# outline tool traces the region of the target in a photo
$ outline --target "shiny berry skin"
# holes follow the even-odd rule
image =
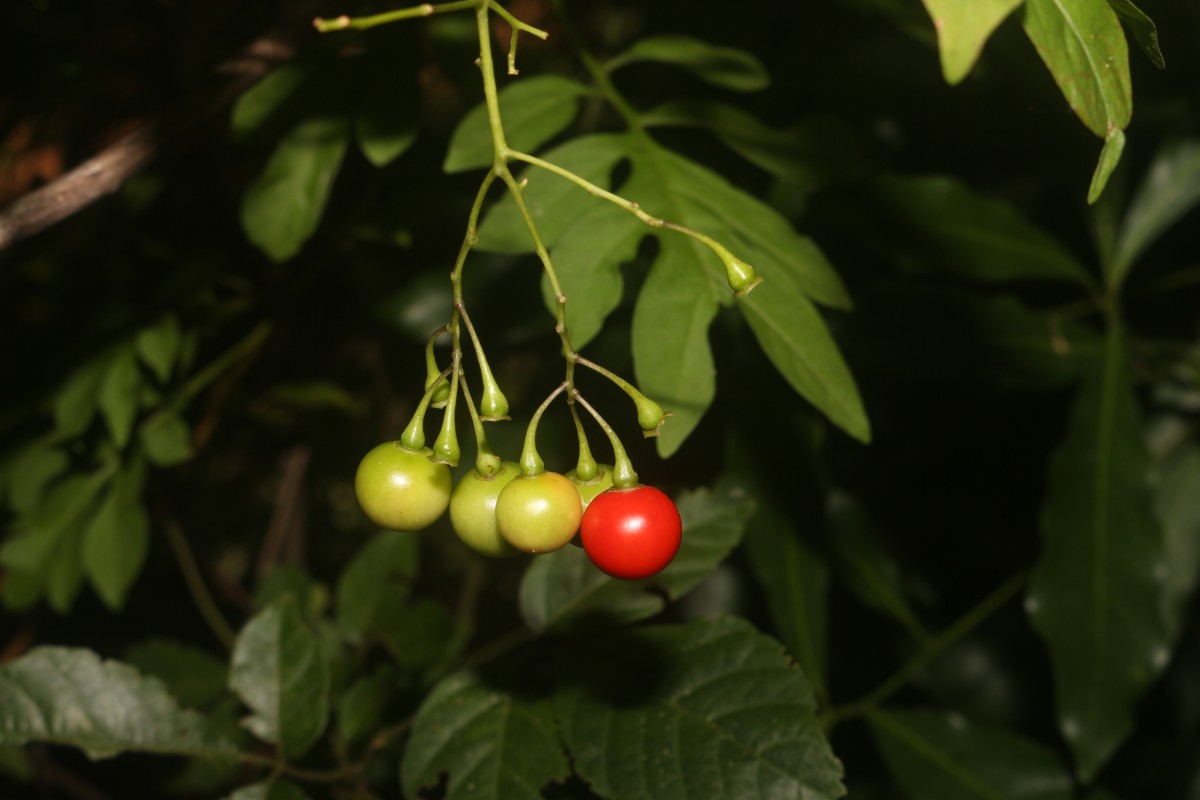
[[[501,536],[515,548],[527,553],[547,553],[558,549],[567,543],[579,528],[582,512],[582,505],[579,493],[572,482],[561,473],[543,472],[532,476],[523,475],[514,479],[501,491],[496,504],[496,519]]]
[[[429,526],[445,512],[450,501],[452,482],[450,470],[447,466],[428,461],[429,449],[417,451],[403,447],[398,441],[379,444],[367,453],[359,464],[355,477],[355,492],[360,505],[369,519],[380,527],[400,531],[417,531]]]
[[[451,525],[456,534],[465,544],[481,554],[493,557],[505,557],[518,553],[500,534],[496,518],[496,506],[499,495],[510,482],[520,475],[520,467],[514,462],[503,462],[500,471],[488,478],[481,477],[474,469],[462,478],[452,494],[449,507]]]
[[[580,534],[584,550],[596,567],[612,577],[628,580],[637,580],[657,574],[671,562],[680,546],[682,530],[681,518],[674,503],[660,490],[647,486],[638,486],[630,489],[614,489],[604,492],[593,499],[582,519]]]

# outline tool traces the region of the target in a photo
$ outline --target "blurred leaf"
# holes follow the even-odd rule
[[[347,121],[340,118],[317,118],[302,122],[281,139],[261,173],[247,189],[242,202],[241,215],[242,225],[250,241],[276,262],[286,261],[296,254],[318,226],[346,149]]]
[[[715,396],[715,367],[708,339],[708,329],[718,309],[704,275],[695,268],[694,251],[686,242],[676,239],[661,239],[660,253],[637,298],[632,323],[632,352],[638,387],[647,395],[655,399],[667,411],[672,413],[656,442],[659,454],[665,458],[677,450],[696,427]]]
[[[96,592],[111,610],[120,611],[124,606],[126,595],[140,572],[149,548],[149,521],[141,499],[144,469],[139,463],[135,463],[116,473],[109,485],[107,493],[83,532],[81,550],[83,569]]]
[[[83,586],[83,567],[80,550],[82,532],[74,528],[66,531],[56,544],[56,548],[48,560],[45,576],[45,594],[48,605],[60,615],[65,616],[69,614],[76,598]]]
[[[503,116],[505,140],[512,149],[529,153],[536,150],[568,126],[577,114],[577,100],[588,92],[588,88],[582,84],[557,75],[544,75],[517,79],[499,92],[499,104]],[[444,172],[453,173],[490,166],[493,161],[493,143],[485,105],[481,103],[468,112],[453,133],[443,166]]]
[[[35,775],[34,767],[25,751],[22,747],[14,745],[0,745],[0,776],[6,776],[24,783],[32,782]]]
[[[1109,332],[1105,356],[1087,376],[1074,404],[1067,433],[1049,467],[1048,490],[1041,514],[1043,551],[1031,580],[1026,605],[1031,621],[1048,645],[1054,669],[1059,726],[1074,755],[1080,777],[1089,781],[1131,730],[1133,705],[1169,660],[1163,605],[1165,574],[1163,532],[1155,519],[1147,476],[1150,464],[1142,439],[1142,426],[1130,383],[1119,329]]]
[[[773,175],[791,180],[810,190],[853,174],[866,159],[864,146],[853,129],[842,120],[827,116],[813,116],[785,129],[771,128],[753,115],[735,106],[717,101],[689,99],[670,101],[638,115],[644,126],[699,126],[710,130],[722,143],[751,163]]]
[[[800,665],[819,697],[825,696],[825,676],[828,659],[829,565],[825,556],[804,542],[782,509],[764,502],[761,495],[755,494],[759,509],[748,525],[745,553],[766,600],[774,630]]]
[[[404,63],[404,71],[394,68],[374,69],[369,74],[368,81],[355,122],[356,141],[364,156],[376,167],[386,166],[409,149],[417,139],[420,119],[420,96],[413,74]]]
[[[804,294],[786,275],[766,273],[763,284],[740,301],[740,307],[764,352],[782,375],[795,390],[849,435],[865,443],[871,440],[871,429],[856,383],[837,346],[820,315]]]
[[[443,604],[431,599],[423,599],[401,607],[387,607],[387,612],[378,616],[373,625],[372,633],[378,635],[396,662],[407,669],[418,671],[438,665],[448,654],[454,632],[454,621],[450,612]]]
[[[1135,38],[1153,64],[1160,69],[1165,69],[1165,61],[1160,48],[1157,27],[1151,18],[1129,0],[1107,0],[1110,6],[1132,31]]]
[[[388,701],[399,682],[397,671],[391,665],[379,665],[370,675],[359,678],[343,693],[337,704],[338,727],[342,738],[350,744],[365,739],[378,730]]]
[[[662,610],[666,600],[677,600],[705,579],[740,541],[754,504],[741,490],[726,486],[711,490],[700,489],[681,496],[677,503],[684,527],[680,549],[672,563],[661,573],[643,581],[632,582],[613,579],[596,569],[581,548],[569,546],[532,560],[522,579],[519,594],[520,610],[526,625],[534,631],[561,630],[593,618],[609,622],[630,622],[652,616]]]
[[[130,665],[145,675],[156,678],[163,682],[170,693],[181,705],[190,708],[207,708],[227,694],[228,672],[226,664],[210,653],[193,646],[165,638],[152,638],[136,643],[127,650],[125,659]]]
[[[649,61],[679,67],[699,79],[723,88],[745,92],[759,91],[769,86],[770,78],[761,61],[750,53],[734,48],[717,46],[689,36],[675,35],[662,35],[641,38],[625,51],[609,60],[605,66],[611,72],[630,64]]]
[[[132,345],[119,347],[110,362],[99,389],[98,404],[116,445],[121,448],[128,442],[138,411],[141,376],[138,368],[136,351]]]
[[[256,611],[260,611],[278,603],[282,598],[291,597],[304,619],[313,619],[319,616],[327,604],[328,598],[327,589],[311,577],[303,567],[289,565],[275,565],[263,578],[254,594],[253,606]]]
[[[860,601],[897,621],[919,642],[927,640],[929,635],[909,605],[902,588],[900,571],[893,557],[887,552],[864,509],[853,497],[841,492],[835,492],[830,494],[827,510],[829,530],[829,541],[839,568],[843,573],[847,586]]]
[[[955,276],[988,283],[1027,280],[1069,281],[1088,287],[1094,285],[1091,275],[1060,243],[1030,223],[1011,204],[974,191],[953,178],[938,176],[903,177],[886,176],[875,183],[875,194],[883,203],[887,214],[910,233],[937,260],[932,263]]]
[[[166,314],[154,325],[139,331],[134,342],[139,357],[152,371],[160,382],[165,382],[169,379],[175,360],[178,355],[182,342],[182,336],[179,324],[174,314]]]
[[[19,516],[27,514],[38,504],[51,480],[60,475],[70,462],[67,455],[48,441],[40,440],[35,442],[15,457],[11,469],[11,475],[9,479],[8,498],[12,510]]]
[[[1200,200],[1200,140],[1184,140],[1168,143],[1161,148],[1131,200],[1118,235],[1116,250],[1109,272],[1109,282],[1119,286],[1137,258],[1169,228],[1192,210]]]
[[[15,521],[10,537],[0,549],[0,561],[7,567],[37,575],[46,575],[51,558],[63,537],[72,531],[77,531],[83,519],[91,512],[97,497],[112,473],[112,468],[104,468],[91,473],[73,473],[55,485],[35,508]]]
[[[241,95],[234,104],[231,116],[231,128],[236,135],[243,135],[259,129],[264,122],[287,101],[308,78],[312,70],[310,65],[293,62],[278,66]]]
[[[55,396],[54,403],[54,414],[58,439],[65,439],[78,435],[86,429],[95,411],[101,385],[107,373],[112,357],[112,353],[104,353],[93,358],[74,370]]]
[[[742,619],[724,617],[713,620],[697,619],[683,625],[638,628],[591,639],[574,650],[570,666],[573,680],[555,695],[555,709],[577,774],[600,796],[628,800],[760,798],[825,799],[843,796],[842,769],[817,724],[813,694],[802,673],[790,664],[778,643],[763,635]]]
[[[1003,729],[972,722],[958,713],[914,709],[908,710],[873,710],[868,716],[872,732],[892,773],[912,800],[971,800],[1071,800],[1074,796],[1072,778],[1051,751]]]
[[[272,780],[241,787],[228,796],[225,800],[308,800],[308,795],[297,785],[286,780],[277,778]]]
[[[969,4],[951,0],[923,0],[925,7],[933,21],[937,34],[942,67],[945,79],[951,85],[961,82],[974,66],[986,42],[996,28],[1024,0],[975,0]]]
[[[1154,465],[1155,511],[1165,530],[1166,610],[1170,639],[1175,640],[1183,631],[1188,607],[1200,580],[1200,490],[1200,444],[1190,441],[1166,459]]]
[[[558,737],[551,703],[490,685],[475,671],[461,671],[446,677],[435,686],[418,711],[401,765],[401,782],[406,797],[417,797],[421,789],[438,785],[445,774],[448,778],[444,799],[451,800],[468,797],[480,800],[540,800],[543,785],[566,779],[571,772]]]
[[[146,418],[139,427],[138,434],[140,449],[150,463],[156,466],[165,467],[173,466],[189,460],[194,456],[191,430],[188,424],[173,408],[164,407]]]
[[[1132,103],[1127,44],[1116,15],[1105,0],[1026,0],[1023,9],[1023,22],[1026,33],[1051,73],[1071,108],[1089,129],[1099,137],[1107,139],[1114,128],[1126,128],[1131,117]]]
[[[271,400],[280,404],[300,409],[324,409],[353,410],[358,408],[358,404],[348,390],[338,384],[328,381],[311,381],[298,383],[277,384],[269,390],[268,395]],[[431,328],[425,328],[426,332]]]
[[[1124,132],[1118,128],[1114,128],[1107,137],[1094,173],[1087,200],[1090,205],[1098,201],[1105,188],[1112,173],[1118,165],[1125,146],[1126,138]]]
[[[416,534],[403,532],[381,531],[363,545],[339,577],[336,590],[337,619],[341,628],[357,637],[367,636],[376,629],[376,624],[381,615],[393,612],[406,604],[411,594],[418,567],[419,540]]]
[[[229,742],[209,735],[197,713],[181,710],[157,680],[146,678],[130,666],[113,661],[101,661],[95,653],[80,648],[39,647],[0,667],[0,744],[21,744],[32,741],[79,747],[93,760],[131,751],[183,755],[232,756],[237,754]]]
[[[605,318],[620,303],[623,284],[619,266],[636,256],[639,243],[649,232],[641,221],[624,211],[606,203],[598,203],[569,227],[550,253],[563,294],[569,299],[566,305],[567,324],[573,347],[579,351],[600,332]],[[543,275],[542,286],[543,299],[552,316],[556,313],[557,303],[547,277]]]
[[[261,612],[250,620],[238,635],[231,657],[230,686],[254,712],[242,724],[261,740],[279,744],[289,761],[301,758],[324,730],[329,710],[330,672],[320,640],[302,619],[294,602],[286,600]]]
[[[582,216],[606,202],[592,196],[575,184],[554,174],[529,166],[519,176],[528,183],[523,192],[523,197],[545,245],[550,249],[559,241],[565,231]],[[626,157],[624,136],[616,134],[594,134],[573,139],[543,155],[544,159],[572,172],[590,182],[608,187],[614,166]],[[485,212],[479,227],[477,249],[510,254],[533,253],[534,247],[527,226],[508,192],[504,192]]]

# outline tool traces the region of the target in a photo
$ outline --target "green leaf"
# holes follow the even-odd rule
[[[792,387],[846,433],[865,443],[871,439],[870,425],[855,382],[823,320],[809,300],[785,275],[765,273],[763,284],[741,300],[739,306],[766,355]]]
[[[316,118],[300,123],[281,139],[261,173],[247,189],[241,207],[242,225],[250,241],[276,262],[286,261],[296,254],[318,226],[346,149],[347,121],[340,118]]]
[[[127,593],[140,572],[149,548],[149,521],[141,499],[144,469],[137,463],[115,474],[105,497],[83,532],[81,547],[82,567],[88,579],[106,605],[115,612],[123,608]]]
[[[892,773],[911,800],[973,800],[1070,800],[1075,796],[1070,776],[1051,751],[1003,729],[974,722],[953,711],[914,710],[873,710],[868,716],[872,732]]]
[[[254,594],[252,607],[257,611],[261,611],[287,597],[292,599],[303,617],[310,620],[318,618],[328,602],[328,591],[323,585],[314,580],[303,567],[292,565],[276,565],[263,577]]]
[[[917,243],[936,259],[930,263],[957,277],[988,283],[1028,280],[1070,281],[1089,288],[1094,282],[1090,274],[1059,242],[1029,222],[1011,204],[974,191],[953,178],[938,176],[906,177],[888,176],[876,182],[874,194],[882,201],[886,213],[916,238]]]
[[[588,92],[588,88],[582,84],[557,75],[545,75],[518,79],[499,92],[499,102],[504,124],[504,134],[509,146],[518,151],[533,152],[567,127],[577,114],[577,100]],[[443,166],[444,172],[453,173],[490,166],[493,161],[493,143],[485,104],[480,103],[468,113],[453,132]]]
[[[1166,574],[1163,533],[1155,519],[1147,476],[1150,464],[1142,439],[1142,426],[1126,367],[1120,331],[1113,328],[1108,335],[1105,356],[1087,376],[1075,402],[1066,436],[1051,462],[1041,520],[1043,551],[1031,580],[1025,606],[1032,622],[1048,645],[1054,670],[1059,726],[1074,755],[1080,777],[1089,781],[1131,730],[1133,707],[1144,689],[1165,666],[1169,656],[1163,606]]]
[[[825,677],[828,659],[829,566],[825,557],[801,539],[799,533],[782,509],[762,501],[760,495],[757,512],[748,525],[745,553],[767,603],[774,629],[800,665],[819,696],[825,695]]]
[[[242,787],[227,796],[226,800],[308,800],[308,795],[297,785],[289,781],[279,778]]]
[[[1158,237],[1192,210],[1200,201],[1200,140],[1178,140],[1164,145],[1151,165],[1131,200],[1118,235],[1116,249],[1108,275],[1110,284],[1120,285],[1134,262]]]
[[[166,382],[169,378],[182,343],[182,336],[178,321],[174,314],[166,314],[154,325],[140,331],[136,336],[135,345],[139,357],[152,371],[160,382]]]
[[[261,612],[249,621],[237,637],[231,657],[230,686],[253,712],[242,724],[261,740],[279,744],[289,761],[301,758],[324,730],[329,710],[330,672],[320,640],[301,618],[294,602],[286,600]]]
[[[818,726],[812,692],[802,673],[789,663],[778,643],[763,635],[743,620],[726,617],[713,620],[697,619],[685,625],[640,628],[591,639],[572,650],[571,682],[555,695],[555,707],[576,772],[599,796],[635,800],[685,797],[691,800],[739,798],[792,798],[812,800],[842,797],[841,767]]]
[[[409,670],[418,671],[441,664],[453,645],[455,622],[448,608],[435,600],[423,599],[403,607],[389,609],[376,620],[374,634],[378,636],[396,662]]]
[[[985,43],[997,27],[1024,0],[977,0],[967,3],[956,0],[923,0],[925,7],[933,21],[937,34],[942,67],[945,79],[951,85],[959,83],[967,76],[979,57]]]
[[[107,373],[112,354],[104,353],[93,358],[74,371],[59,390],[54,399],[54,413],[57,437],[61,440],[75,436],[83,432],[90,422],[95,411],[101,385]]]
[[[1157,29],[1153,20],[1129,0],[1108,0],[1109,4],[1118,15],[1129,27],[1138,43],[1142,47],[1150,61],[1159,69],[1165,69],[1165,62],[1160,48]]]
[[[0,776],[5,776],[24,783],[31,783],[36,775],[34,766],[23,748],[15,745],[0,745]]]
[[[75,600],[83,586],[83,569],[80,550],[81,531],[75,529],[66,531],[49,559],[45,576],[45,594],[49,606],[60,615],[65,616],[69,614]]]
[[[378,729],[388,701],[400,683],[396,669],[389,665],[379,665],[370,675],[358,679],[342,695],[337,704],[338,728],[343,739],[350,744],[366,739]]]
[[[573,346],[579,351],[600,332],[605,318],[620,303],[623,285],[619,266],[636,255],[639,241],[647,234],[647,227],[632,215],[607,203],[601,203],[594,206],[566,231],[550,254],[562,292],[568,301],[566,305],[567,324]],[[556,313],[557,303],[547,277],[543,276],[542,291],[544,301],[552,316]]]
[[[438,785],[444,772],[449,776],[444,799],[451,800],[468,797],[480,800],[540,800],[543,785],[568,778],[570,770],[557,735],[551,703],[529,696],[528,691],[506,691],[503,684],[513,685],[514,675],[489,680],[476,671],[464,671],[452,674],[437,684],[418,711],[401,766],[401,780],[405,795],[416,798],[422,788]]]
[[[900,570],[880,540],[864,510],[854,498],[841,492],[833,492],[828,501],[829,540],[837,563],[844,576],[847,586],[865,604],[895,619],[919,642],[927,640],[929,636],[906,600],[901,583]]]
[[[632,349],[635,372],[640,389],[672,414],[657,440],[658,453],[664,458],[675,452],[695,428],[716,394],[715,367],[708,339],[708,329],[718,309],[705,276],[696,267],[693,247],[680,239],[660,239],[660,253],[643,285],[635,306],[632,325]]]
[[[418,88],[412,77],[393,69],[372,70],[355,123],[355,134],[358,145],[365,157],[376,167],[386,166],[409,149],[417,139],[420,117],[420,100]]]
[[[242,94],[234,104],[231,116],[231,129],[237,135],[244,135],[260,128],[303,84],[308,78],[313,68],[309,65],[294,61],[282,65],[273,70]]]
[[[1093,133],[1107,140],[1114,128],[1126,128],[1131,117],[1132,103],[1127,44],[1116,15],[1106,0],[1026,0],[1023,15],[1025,31],[1074,112]]]
[[[140,672],[163,682],[171,694],[181,705],[191,708],[208,708],[227,695],[228,669],[224,662],[208,652],[193,646],[164,638],[151,638],[137,643],[129,648],[125,655],[125,661]]]
[[[116,445],[122,448],[128,441],[138,412],[141,377],[138,367],[136,351],[132,345],[119,348],[110,362],[99,389],[98,404]]]
[[[1112,173],[1118,165],[1124,149],[1126,138],[1122,129],[1114,128],[1107,137],[1094,173],[1087,198],[1089,204],[1093,204],[1098,201],[1105,188]]]
[[[138,428],[139,448],[151,464],[161,467],[173,466],[190,460],[194,454],[191,430],[188,424],[173,408],[165,407],[146,418]]]
[[[408,601],[418,569],[419,538],[415,533],[384,531],[377,534],[361,548],[339,577],[336,589],[337,620],[341,628],[357,637],[364,637],[376,630],[379,618],[404,606]]]
[[[575,184],[554,174],[530,166],[521,173],[521,179],[529,181],[522,195],[545,246],[552,247],[559,241],[565,231],[582,216],[606,202],[592,196]],[[608,187],[610,175],[616,164],[626,157],[626,137],[618,134],[595,134],[574,139],[546,153],[545,159],[593,183]],[[508,192],[504,194],[485,212],[479,227],[477,248],[486,251],[511,254],[533,253],[534,246],[525,222]]]
[[[740,541],[754,505],[739,489],[726,486],[710,491],[702,489],[680,496],[678,506],[684,526],[680,549],[672,563],[658,575],[643,581],[631,582],[613,579],[596,569],[581,548],[567,547],[533,560],[523,576],[519,591],[519,605],[525,624],[534,631],[562,630],[579,623],[597,619],[607,622],[631,622],[652,616],[662,610],[666,600],[677,600],[706,578]]]
[[[13,533],[0,550],[0,561],[9,568],[38,575],[45,575],[51,559],[61,540],[70,532],[77,531],[84,518],[90,513],[97,497],[112,473],[112,469],[106,468],[90,473],[73,473],[58,483],[47,493],[39,504],[27,514],[17,519],[12,528]]]
[[[79,747],[92,759],[111,757],[125,751],[219,757],[236,755],[233,745],[206,732],[202,719],[194,712],[182,711],[158,681],[143,676],[130,666],[113,661],[103,661],[92,651],[77,648],[39,647],[0,667],[0,744],[21,744],[33,741]]]
[[[650,62],[666,64],[684,69],[697,78],[719,87],[745,92],[758,91],[768,87],[770,79],[765,67],[754,55],[739,49],[713,45],[692,37],[680,35],[662,35],[640,39],[624,52],[613,58],[606,65],[606,69],[610,72],[633,63]]]
[[[69,463],[67,455],[51,443],[40,439],[31,445],[17,456],[12,464],[8,496],[9,503],[13,511],[18,515],[28,514],[40,501],[47,487],[53,479],[62,473]]]
[[[1154,465],[1155,512],[1164,529],[1165,563],[1167,567],[1166,608],[1170,638],[1175,640],[1183,630],[1189,604],[1200,581],[1200,493],[1195,490],[1200,484],[1200,445],[1193,441],[1188,441]]]

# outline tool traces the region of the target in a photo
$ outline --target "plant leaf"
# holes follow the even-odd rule
[[[437,785],[443,772],[448,774],[445,800],[469,797],[478,800],[540,800],[543,785],[569,777],[570,769],[557,736],[552,704],[530,696],[527,691],[508,691],[496,685],[510,682],[484,679],[479,672],[465,671],[452,674],[438,683],[419,709],[401,766],[401,782],[406,796],[417,797],[422,788]]]
[[[33,741],[79,747],[92,759],[111,757],[125,751],[221,757],[237,755],[231,743],[209,734],[197,713],[181,710],[159,682],[143,676],[130,666],[114,661],[102,661],[95,653],[81,648],[39,647],[0,667],[0,744],[20,744]]]
[[[1131,200],[1119,232],[1115,252],[1108,278],[1111,284],[1119,285],[1137,258],[1170,227],[1191,211],[1200,201],[1200,140],[1179,140],[1164,145],[1153,162]]]
[[[27,514],[37,505],[51,481],[62,473],[69,463],[68,456],[51,442],[39,440],[17,455],[12,464],[8,490],[8,501],[13,511],[19,515]]]
[[[1087,197],[1089,205],[1097,202],[1103,192],[1112,173],[1118,165],[1125,146],[1126,138],[1123,130],[1114,127],[1107,137],[1094,173]]]
[[[609,60],[605,67],[610,72],[630,64],[647,61],[671,65],[685,70],[697,78],[719,87],[745,92],[760,91],[770,84],[768,72],[756,56],[739,49],[713,45],[693,37],[680,35],[660,35],[640,39],[624,52]]]
[[[140,358],[152,371],[160,382],[167,382],[182,343],[182,336],[178,321],[174,314],[166,314],[154,325],[139,331],[135,340],[135,347]]]
[[[705,276],[696,268],[692,246],[678,239],[660,239],[660,253],[642,287],[635,305],[632,326],[632,352],[637,383],[643,392],[672,414],[657,440],[658,451],[664,458],[676,451],[695,428],[715,397],[715,367],[708,339],[708,329],[718,309]]]
[[[876,181],[874,195],[883,202],[886,214],[912,235],[923,250],[935,257],[930,263],[957,277],[988,283],[1028,280],[1070,281],[1090,288],[1094,283],[1091,275],[1060,243],[1029,222],[1011,204],[974,191],[955,179],[942,176],[888,176]]]
[[[311,65],[293,61],[276,68],[239,96],[233,107],[231,115],[231,128],[235,135],[244,135],[256,130],[298,90],[308,78],[312,71]]]
[[[1147,478],[1149,463],[1142,437],[1142,426],[1130,384],[1119,329],[1110,330],[1104,356],[1086,378],[1075,402],[1066,436],[1052,460],[1048,478],[1048,492],[1041,514],[1043,549],[1028,591],[1026,607],[1032,622],[1049,647],[1054,671],[1059,726],[1075,757],[1078,772],[1085,781],[1092,777],[1131,730],[1133,704],[1169,659],[1163,603],[1166,571],[1162,530],[1155,520]]]
[[[957,713],[920,709],[906,710],[873,710],[868,716],[872,732],[890,769],[907,795],[914,800],[973,800],[1072,800],[1074,793],[1070,776],[1052,752],[1003,729],[974,722]]]
[[[533,560],[522,578],[519,593],[520,610],[526,625],[534,631],[561,630],[586,621],[630,622],[652,616],[662,610],[666,599],[675,600],[687,593],[709,575],[739,542],[755,504],[740,490],[729,486],[710,491],[702,489],[680,496],[678,506],[684,527],[680,549],[672,563],[657,576],[638,582],[616,580],[595,569],[581,548],[567,547]]]
[[[636,255],[639,241],[647,234],[647,228],[641,221],[624,211],[606,203],[599,203],[582,216],[564,234],[550,253],[563,294],[568,300],[566,307],[567,323],[573,347],[580,350],[599,333],[608,314],[620,303],[623,285],[619,266]],[[552,316],[556,313],[557,303],[547,277],[543,274],[542,285],[543,299]]]
[[[1126,128],[1131,117],[1132,103],[1127,44],[1116,15],[1105,0],[1025,0],[1023,22],[1026,33],[1051,73],[1071,108],[1089,129],[1099,137],[1107,139],[1114,128]]]
[[[577,100],[590,91],[584,85],[556,74],[518,79],[501,90],[498,98],[504,121],[505,138],[512,149],[529,153],[536,150],[568,126],[577,114]],[[493,144],[485,105],[481,103],[466,114],[452,134],[443,167],[445,172],[452,173],[491,166],[493,159]]]
[[[400,683],[396,668],[384,663],[376,668],[372,673],[357,680],[342,694],[337,705],[338,728],[341,735],[347,742],[353,743],[365,739],[378,729],[388,701]]]
[[[974,0],[970,3],[964,3],[957,0],[922,0],[937,32],[940,57],[945,80],[952,85],[959,83],[967,76],[979,57],[985,43],[997,27],[1024,0]]]
[[[139,448],[148,461],[155,466],[166,467],[177,465],[191,459],[194,454],[191,430],[187,422],[172,407],[164,407],[146,418],[138,428]]]
[[[1157,28],[1152,19],[1147,15],[1130,0],[1108,0],[1109,4],[1122,20],[1129,26],[1137,41],[1153,64],[1160,69],[1165,69],[1165,60],[1160,49]]]
[[[308,795],[297,785],[289,781],[281,779],[275,779],[242,787],[227,796],[226,800],[308,800]]]
[[[393,612],[405,605],[410,597],[418,568],[418,535],[405,532],[381,531],[363,546],[343,571],[338,580],[336,590],[336,607],[339,626],[354,636],[363,637],[377,630],[379,616],[383,613]]]
[[[1184,629],[1188,606],[1200,581],[1200,494],[1195,490],[1200,484],[1200,445],[1193,441],[1186,441],[1174,452],[1154,464],[1155,511],[1164,528],[1165,562],[1167,567],[1166,608],[1170,638],[1176,640]]]
[[[377,167],[385,167],[409,149],[417,140],[420,117],[420,95],[411,72],[406,73],[392,67],[372,70],[354,124],[355,137],[360,150],[370,163]]]
[[[109,485],[106,495],[83,532],[81,546],[82,567],[88,579],[106,605],[113,611],[120,611],[124,606],[126,595],[140,572],[148,551],[149,543],[149,521],[141,499],[144,469],[138,462],[116,473]]]
[[[782,274],[764,273],[764,284],[740,300],[739,306],[766,355],[792,387],[846,433],[864,443],[871,439],[870,425],[855,382],[823,320],[804,294]]]
[[[841,765],[833,755],[817,723],[813,694],[802,673],[789,663],[778,643],[760,633],[744,620],[726,617],[713,620],[697,619],[683,625],[638,628],[590,638],[572,650],[571,682],[554,696],[563,737],[573,757],[576,772],[598,795],[626,800],[659,799],[793,798],[811,800],[843,796]]]
[[[316,118],[300,123],[281,139],[261,173],[247,189],[241,207],[242,225],[250,241],[276,262],[286,261],[295,255],[316,229],[322,216],[345,152],[347,141],[347,121],[341,118]]]
[[[138,412],[141,377],[138,369],[136,351],[131,344],[119,348],[110,362],[99,389],[97,401],[101,412],[104,417],[115,444],[121,448],[128,442],[134,421]]]
[[[107,373],[112,354],[107,352],[94,357],[73,371],[54,398],[54,412],[57,438],[64,439],[78,435],[86,429],[95,411],[101,385]]]
[[[242,724],[261,740],[279,744],[287,759],[296,760],[303,756],[324,730],[329,709],[330,672],[320,640],[302,619],[294,601],[289,597],[252,618],[238,635],[231,655],[230,686],[253,712]]]
[[[14,523],[13,533],[0,550],[0,562],[10,568],[43,576],[49,566],[50,558],[64,536],[76,528],[91,510],[97,497],[113,472],[106,468],[90,473],[73,473],[55,485],[35,508]]]
[[[145,675],[156,678],[164,683],[172,696],[181,704],[189,708],[207,708],[227,696],[228,668],[224,661],[202,649],[166,638],[151,638],[137,643],[129,648],[125,655],[126,662]]]

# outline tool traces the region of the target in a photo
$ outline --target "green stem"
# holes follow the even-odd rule
[[[527,428],[520,461],[523,475],[529,477],[535,476],[544,472],[544,462],[536,449],[536,432],[542,415],[556,397],[568,388],[568,384],[563,382],[545,398],[533,415]]]
[[[576,479],[584,483],[593,482],[599,475],[598,466],[591,451],[584,427],[573,398],[569,398],[569,406],[577,433],[579,452],[575,474]]]
[[[572,399],[584,407],[593,417],[601,427],[609,439],[614,453],[613,484],[615,488],[626,489],[638,486],[638,476],[617,434],[602,416],[576,391],[572,394]]]
[[[179,409],[189,400],[224,373],[236,362],[262,345],[272,328],[272,323],[264,321],[259,324],[247,335],[200,371],[194,374],[179,390],[173,399],[174,406]]]
[[[636,408],[639,424],[647,438],[657,436],[668,415],[663,410],[660,405],[647,397],[629,382],[607,369],[581,356],[577,356],[576,362],[591,369],[607,378],[624,391],[634,403]]]
[[[954,623],[926,643],[920,652],[880,685],[863,697],[842,707],[832,709],[821,716],[822,727],[827,731],[841,722],[861,716],[878,707],[904,686],[946,648],[961,639],[981,624],[1020,592],[1027,578],[1027,570],[1022,570],[1004,583]]]
[[[236,638],[235,633],[221,613],[206,586],[185,534],[179,524],[172,519],[167,519],[163,527],[166,537],[183,574],[185,582],[197,608],[215,636],[227,650],[232,648]]]
[[[313,23],[315,28],[322,33],[350,29],[367,29],[380,25],[407,19],[428,17],[437,14],[469,9],[477,7],[480,0],[456,0],[456,2],[450,2],[438,5],[427,3],[370,16],[354,18],[344,15],[334,18],[316,18]]]
[[[425,445],[424,424],[424,418],[431,400],[440,385],[452,372],[453,366],[443,371],[436,380],[428,385],[409,423],[402,434],[400,442],[403,447],[415,452],[423,449]]]
[[[476,470],[478,474],[485,478],[493,476],[500,470],[502,462],[492,449],[487,440],[485,431],[469,389],[468,383],[464,380],[460,384],[474,431],[477,447]]]

